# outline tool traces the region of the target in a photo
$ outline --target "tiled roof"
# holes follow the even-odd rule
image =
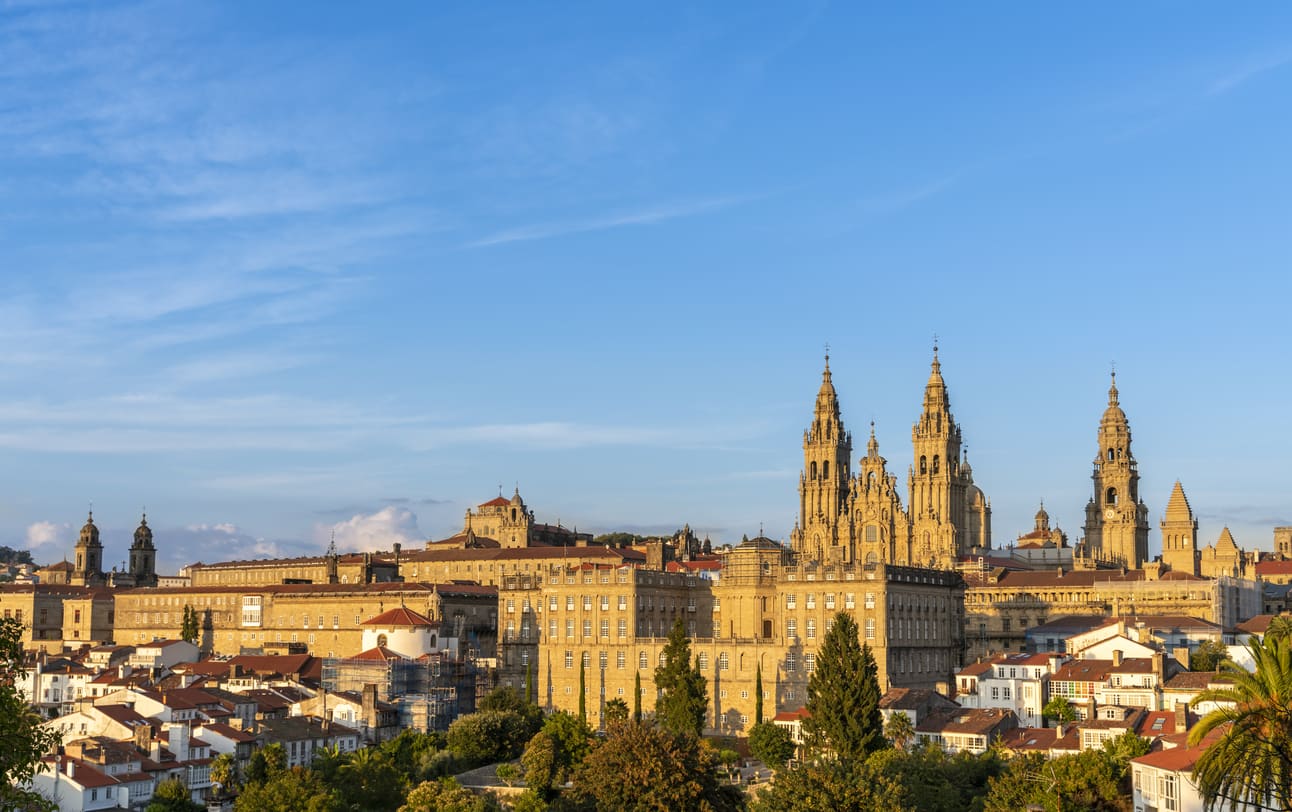
[[[1276,575],[1292,575],[1292,560],[1268,560],[1259,562],[1255,566],[1255,572],[1258,577],[1266,577]]]
[[[1100,682],[1105,681],[1112,667],[1112,660],[1074,660],[1062,665],[1051,679],[1057,681],[1079,681]]]
[[[1162,750],[1132,759],[1132,763],[1154,768],[1175,772],[1191,771],[1196,763],[1206,750],[1206,747],[1180,747]]]
[[[957,674],[957,676],[978,676],[990,672],[992,665],[990,662],[976,662],[962,668]]]
[[[217,734],[231,741],[243,743],[254,743],[255,737],[248,733],[223,723],[208,723],[201,726],[202,730]]]
[[[949,709],[958,706],[954,701],[931,689],[905,688],[891,688],[881,697],[879,705],[883,709],[906,710],[922,708],[926,706]]]
[[[478,507],[505,507],[510,505],[510,501],[500,495],[497,497],[479,505]]]
[[[986,734],[1001,724],[1015,717],[1011,710],[999,708],[983,708],[979,709],[964,709],[932,713],[917,724],[917,730],[924,732],[979,734]]]
[[[363,622],[362,626],[389,627],[403,626],[412,627],[437,627],[438,625],[425,616],[406,607],[400,606],[391,609]]]
[[[378,646],[359,653],[348,659],[352,660],[388,662],[394,660],[402,660],[406,659],[403,655],[384,646]]]
[[[1163,690],[1200,691],[1206,689],[1217,677],[1217,671],[1196,672],[1192,671],[1182,671],[1165,682]]]

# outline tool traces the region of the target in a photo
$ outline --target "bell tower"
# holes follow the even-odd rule
[[[966,482],[960,471],[961,432],[950,410],[947,388],[941,373],[937,344],[935,343],[930,376],[925,389],[922,412],[912,431],[914,458],[908,478],[910,498],[909,508],[913,529],[911,541],[913,564],[952,569],[958,556],[965,553],[964,533]]]
[[[851,438],[842,421],[836,392],[833,386],[827,352],[822,382],[817,396],[811,426],[803,433],[804,467],[800,479],[800,520],[791,535],[791,546],[796,552],[813,560],[850,560],[851,552],[847,540],[841,537],[840,519],[844,512],[850,474]]]
[[[133,542],[129,552],[129,571],[134,580],[136,586],[145,587],[156,586],[157,582],[156,569],[156,552],[153,542],[153,532],[147,524],[146,513],[141,516],[141,522],[134,534]]]
[[[1112,376],[1107,407],[1101,419],[1098,434],[1099,450],[1094,461],[1092,498],[1086,506],[1085,545],[1088,554],[1099,560],[1119,564],[1131,569],[1139,569],[1147,559],[1148,509],[1139,497],[1137,464],[1131,452],[1131,433],[1126,415],[1120,406],[1114,371]]]
[[[74,548],[75,562],[69,583],[82,586],[102,584],[105,580],[102,568],[103,547],[101,543],[99,531],[93,520],[93,514],[90,510],[86,523],[81,530],[78,541]]]
[[[1168,502],[1164,517],[1161,522],[1162,559],[1171,571],[1184,572],[1199,575],[1199,560],[1197,543],[1198,523],[1192,511],[1179,480],[1177,479]]]

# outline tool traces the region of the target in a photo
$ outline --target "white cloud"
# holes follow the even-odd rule
[[[320,525],[316,527],[316,540],[326,542],[334,532],[338,551],[367,551],[388,550],[396,542],[405,546],[420,545],[426,538],[419,528],[416,514],[404,507],[396,505],[388,505],[371,514],[357,514],[346,520],[330,525]]]
[[[700,201],[665,205],[604,218],[554,223],[547,223],[521,227],[492,234],[471,243],[467,247],[483,247],[521,241],[537,240],[573,234],[597,231],[628,226],[649,225],[715,211],[744,202],[751,198],[728,197]]]
[[[36,552],[45,547],[70,547],[72,543],[71,526],[66,523],[58,524],[47,521],[38,521],[28,526],[25,539],[26,548],[32,552]]]

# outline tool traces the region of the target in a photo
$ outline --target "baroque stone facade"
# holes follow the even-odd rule
[[[921,413],[912,430],[913,460],[907,479],[908,508],[903,508],[895,476],[888,472],[885,459],[879,455],[873,424],[858,474],[851,474],[852,439],[843,422],[827,359],[811,422],[803,437],[804,466],[799,483],[799,518],[791,535],[791,546],[798,555],[810,560],[835,563],[885,563],[953,569],[961,558],[991,548],[991,511],[989,501],[973,481],[972,469],[963,453],[961,430],[951,412],[948,392],[935,347],[930,376],[925,388]]]

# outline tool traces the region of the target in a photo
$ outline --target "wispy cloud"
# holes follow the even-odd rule
[[[711,213],[750,201],[752,197],[722,197],[696,201],[666,204],[607,217],[544,223],[514,228],[498,232],[469,243],[466,247],[483,247],[522,241],[540,240],[575,234],[599,231],[623,227],[649,225]]]
[[[1292,63],[1292,49],[1286,49],[1278,53],[1261,55],[1251,58],[1234,70],[1214,80],[1207,89],[1208,95],[1217,95],[1226,93],[1259,76],[1281,68]]]

